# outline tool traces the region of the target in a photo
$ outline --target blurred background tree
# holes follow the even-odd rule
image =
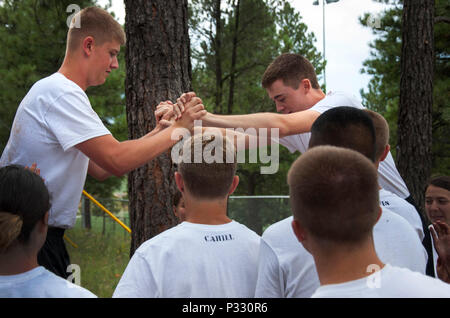
[[[370,14],[369,12],[360,18],[360,22],[363,26],[371,28],[377,39],[369,44],[371,48],[371,57],[364,61],[362,72],[372,76],[367,90],[360,90],[364,105],[384,115],[389,123],[391,136],[390,140],[393,157],[396,157],[398,113],[400,90],[400,77],[401,73],[400,62],[402,39],[401,26],[401,20],[403,8],[403,1],[397,0],[384,1],[389,3],[391,8],[386,10],[380,15],[380,26],[375,25],[369,26],[366,22]],[[450,3],[445,0],[435,0],[434,48],[435,56],[432,120],[432,175],[441,174],[450,175],[450,109],[449,105],[450,89],[450,54],[449,50],[450,44],[450,26],[448,16],[450,9]]]

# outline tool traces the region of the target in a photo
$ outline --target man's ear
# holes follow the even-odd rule
[[[390,149],[390,145],[388,143],[385,147],[385,149],[379,161],[381,162],[384,161],[389,153]]]
[[[234,192],[237,187],[239,183],[239,176],[234,175],[233,180],[229,190],[228,195],[230,195]]]
[[[312,88],[310,80],[305,78],[306,79],[301,80],[299,87],[300,88],[302,89],[305,94],[309,92],[311,89]]]
[[[378,222],[382,215],[382,209],[380,205],[377,218],[375,224]]]
[[[46,232],[48,227],[49,212],[47,211],[42,219],[40,220],[38,230],[39,228],[39,232]]]
[[[92,53],[93,48],[95,44],[95,41],[93,37],[91,36],[87,36],[83,41],[82,43],[83,47],[83,52],[88,56],[90,56]]]
[[[302,243],[306,240],[307,237],[305,229],[303,227],[298,220],[294,219],[293,220],[291,224],[293,231],[299,242]]]
[[[175,180],[178,190],[182,193],[184,193],[184,184],[181,174],[179,172],[175,172],[174,177],[175,175]]]

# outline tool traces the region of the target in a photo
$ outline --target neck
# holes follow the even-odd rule
[[[320,101],[321,100],[325,98],[326,94],[320,89],[312,89],[311,92],[312,93],[313,105],[314,105]]]
[[[186,221],[192,223],[215,225],[226,224],[232,221],[227,216],[227,198],[219,200],[199,200],[186,195],[185,196],[185,211]]]
[[[0,275],[15,275],[23,273],[33,269],[39,266],[37,260],[37,253],[33,253],[22,245],[18,244],[9,248],[7,252],[1,255],[0,260]]]
[[[78,63],[75,58],[71,57],[71,55],[66,54],[66,56],[63,63],[58,71],[60,73],[64,75],[68,79],[76,83],[84,92],[89,87],[86,70],[83,67],[83,63]]]
[[[375,250],[372,237],[367,242],[367,243],[358,247],[334,249],[331,253],[329,250],[316,253],[314,255],[315,262],[321,285],[334,284],[338,284],[363,278],[373,274],[373,270],[368,267],[373,264],[378,265],[380,269],[384,267],[384,265],[378,257]]]

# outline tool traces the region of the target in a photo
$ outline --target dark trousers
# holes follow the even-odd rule
[[[430,230],[429,232],[428,227],[428,222],[426,218],[418,211],[420,211],[412,197],[412,196],[407,197],[405,200],[414,206],[421,219],[423,227],[424,237],[422,243],[425,248],[428,255],[428,261],[426,267],[426,275],[433,277],[435,277],[435,274],[433,258],[432,246]]]
[[[70,264],[70,259],[63,238],[65,230],[60,228],[49,227],[48,229],[46,241],[41,249],[38,254],[38,264],[44,267],[48,270],[61,277],[65,279],[69,277],[70,273],[67,272],[67,268]]]

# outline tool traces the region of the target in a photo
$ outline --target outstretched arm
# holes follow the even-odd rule
[[[121,176],[153,159],[174,145],[178,141],[178,135],[174,134],[177,138],[172,138],[172,135],[177,128],[185,128],[191,130],[193,126],[193,121],[202,117],[205,113],[203,104],[199,98],[194,98],[187,106],[181,118],[173,125],[157,133],[152,132],[138,139],[120,142],[111,135],[106,135],[90,139],[77,145],[76,148],[83,152],[92,161],[99,167],[105,171],[116,176]]]
[[[258,113],[243,115],[217,115],[209,113],[202,118],[203,122],[203,125],[227,128],[243,128],[244,130],[250,128],[267,128],[270,135],[270,129],[275,128],[279,128],[279,137],[284,137],[290,135],[308,132],[310,131],[312,125],[320,114],[317,112],[312,110],[308,110],[289,114],[265,113]]]
[[[279,128],[279,137],[302,133],[309,132],[314,121],[320,116],[319,112],[312,110],[307,110],[289,114],[280,114],[267,112],[242,115],[217,115],[208,112],[202,119],[202,125],[205,126],[227,128],[241,128],[245,130],[249,128],[253,128],[257,129],[266,127],[270,138],[270,130],[273,128]],[[175,105],[172,104],[174,113],[179,114],[183,112],[184,106],[189,100],[195,96],[194,92],[184,93],[178,100]],[[165,106],[167,110],[171,108],[169,107]]]

